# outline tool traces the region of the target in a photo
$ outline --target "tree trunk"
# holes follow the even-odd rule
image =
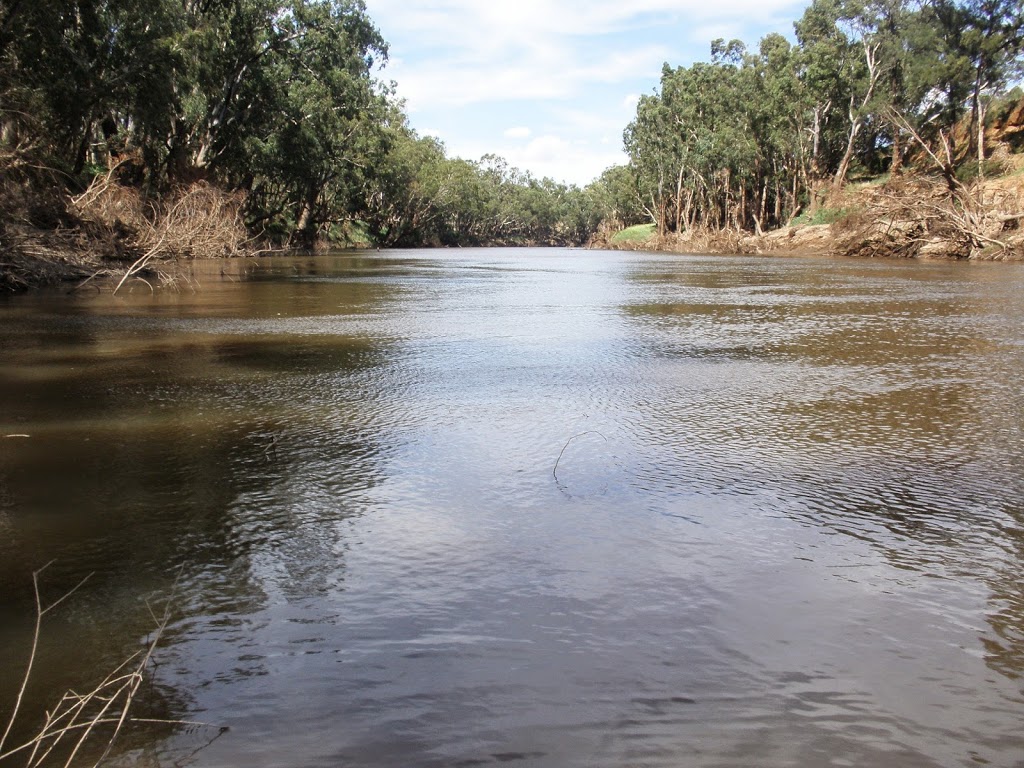
[[[676,200],[676,206],[675,229],[677,233],[683,231],[683,184],[684,168],[680,167],[677,177]]]
[[[848,112],[850,123],[850,130],[846,149],[839,167],[833,180],[832,189],[833,195],[838,194],[844,185],[854,151],[856,139],[863,125],[862,114],[872,99],[880,74],[876,59],[879,44],[871,45],[865,38],[862,42],[866,64],[868,69],[868,85],[860,104],[859,109],[855,113],[855,97],[851,95]]]
[[[981,66],[979,63],[971,96],[971,118],[970,127],[971,131],[976,137],[976,157],[979,175],[983,175],[983,121],[980,114],[981,110],[980,95],[982,87],[981,72]],[[970,137],[967,144],[973,143]]]
[[[747,185],[741,183],[740,190],[740,194],[739,217],[737,221],[737,232],[745,226],[747,217]]]
[[[798,180],[796,175],[794,175],[791,193],[791,203],[789,211],[789,217],[791,218],[795,217],[798,210]],[[813,187],[809,190],[811,197],[811,204],[813,209],[814,203],[814,191]]]
[[[762,182],[761,196],[758,214],[755,218],[755,228],[758,235],[763,234],[763,227],[766,214],[767,198],[767,178],[764,178]]]
[[[898,127],[894,127],[890,168],[890,176],[897,176],[902,173],[903,165],[903,149],[901,131]]]
[[[91,135],[92,125],[90,122],[86,127],[84,133],[77,147],[73,167],[73,175],[78,176],[83,172],[87,159],[88,151],[91,141]]]
[[[316,244],[318,237],[317,229],[318,225],[315,214],[316,202],[319,196],[319,188],[311,183],[307,188],[305,198],[299,206],[294,237],[297,245],[306,248],[313,248]]]
[[[984,177],[985,141],[985,105],[979,100],[977,111],[978,113],[977,138],[977,156],[979,177]]]
[[[852,119],[847,145],[840,163],[832,182],[832,194],[837,195],[842,189],[845,184],[846,177],[853,157],[856,139],[862,127],[862,120],[858,117]],[[853,111],[851,102],[851,117]]]

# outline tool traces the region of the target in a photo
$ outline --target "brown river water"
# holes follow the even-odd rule
[[[32,572],[53,559],[39,581],[52,599],[90,573],[87,584],[44,618],[38,659],[11,741],[23,739],[65,689],[90,687],[146,642],[155,625],[148,609],[171,597],[172,616],[136,705],[137,717],[200,721],[209,725],[129,724],[108,762],[114,765],[224,767],[608,767],[1024,766],[1024,266],[678,256],[525,249],[388,252],[203,264],[175,289],[38,294],[0,299],[0,730],[6,724],[30,648],[34,615]]]

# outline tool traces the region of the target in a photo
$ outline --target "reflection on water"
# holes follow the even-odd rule
[[[177,612],[140,711],[232,728],[215,740],[202,729],[157,727],[132,732],[123,759],[169,765],[566,766],[1019,765],[1024,752],[1024,418],[1024,270],[1018,267],[679,257],[585,252],[466,251],[197,264],[196,292],[20,297],[0,303],[0,436],[0,463],[0,659],[0,714],[13,696],[32,629],[31,570],[55,558],[46,586],[54,595],[91,571],[89,584],[45,626],[39,675],[25,709],[40,713],[56,690],[88,683],[140,645],[153,626],[144,599],[167,594],[178,571]]]

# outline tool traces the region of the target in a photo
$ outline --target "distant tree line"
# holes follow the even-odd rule
[[[494,156],[475,162],[449,158],[437,140],[419,137],[410,129],[392,88],[377,77],[388,48],[360,0],[0,0],[0,172],[12,177],[20,169],[45,167],[56,172],[71,189],[116,166],[119,179],[154,199],[201,180],[244,196],[244,219],[250,230],[277,242],[303,246],[356,229],[383,245],[448,245],[533,242],[584,243],[600,217],[588,192],[516,171]]]
[[[475,161],[449,157],[441,143],[411,130],[392,86],[378,78],[388,47],[359,0],[0,0],[0,197],[15,178],[38,179],[42,167],[73,191],[114,167],[120,181],[154,202],[202,180],[240,199],[248,231],[280,244],[306,246],[359,234],[381,245],[582,244],[598,230],[650,221],[663,233],[699,228],[759,231],[783,225],[801,211],[815,210],[854,173],[895,173],[924,154],[952,185],[966,173],[985,172],[987,119],[1022,73],[1024,7],[1019,0],[815,0],[795,25],[796,44],[777,34],[767,35],[753,51],[737,40],[712,42],[710,61],[663,69],[659,89],[641,99],[624,136],[629,163],[611,168],[585,189],[532,177],[492,155]]]
[[[911,158],[922,157],[953,186],[965,175],[984,173],[988,148],[984,130],[991,111],[1021,78],[1024,46],[1024,5],[1018,0],[815,0],[795,24],[796,44],[777,34],[767,35],[753,51],[737,40],[712,42],[710,61],[683,67],[664,66],[658,91],[640,98],[636,116],[624,134],[629,166],[614,171],[616,184],[636,192],[631,207],[623,197],[624,220],[648,219],[663,233],[700,228],[760,231],[781,226],[801,212],[814,209],[843,187],[853,170],[865,174],[900,173]]]

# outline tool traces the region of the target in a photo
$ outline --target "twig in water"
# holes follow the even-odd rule
[[[6,756],[3,751],[4,746],[17,718],[24,694],[27,688],[36,657],[41,630],[42,618],[80,588],[91,575],[87,576],[73,588],[55,601],[43,608],[39,585],[39,575],[49,567],[53,561],[51,561],[33,573],[33,582],[36,606],[36,617],[32,643],[28,661],[9,721],[0,739],[0,760]]]
[[[108,275],[113,274],[107,269],[100,269],[95,272],[68,291],[69,295],[76,292],[98,276],[103,275]]]
[[[44,723],[35,736],[19,746],[4,751],[4,746],[17,718],[37,654],[42,618],[65,600],[85,583],[85,579],[57,600],[44,607],[39,588],[39,576],[50,564],[33,573],[36,603],[36,622],[29,660],[10,719],[0,741],[0,762],[15,754],[29,752],[25,768],[40,768],[62,743],[66,735],[75,741],[67,744],[69,751],[63,766],[70,768],[89,737],[98,726],[114,726],[102,752],[94,764],[94,768],[106,759],[125,724],[132,722],[179,724],[208,726],[204,723],[129,717],[129,713],[161,637],[170,621],[172,603],[181,575],[180,571],[159,615],[147,601],[147,606],[156,626],[147,646],[133,654],[110,673],[88,693],[80,694],[72,690],[65,693],[53,711],[48,712]]]
[[[565,451],[573,440],[589,434],[597,434],[607,441],[607,437],[603,435],[600,431],[594,430],[589,430],[572,436],[567,440],[555,462],[552,472],[554,478],[557,484],[559,481],[557,474],[557,467]]]
[[[278,435],[275,433],[271,433],[269,444],[264,449],[264,456],[269,461],[276,461],[278,457],[277,451],[278,439]]]

